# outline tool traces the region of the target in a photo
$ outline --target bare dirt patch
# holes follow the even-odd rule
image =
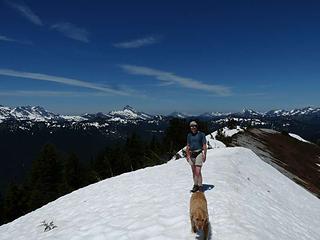
[[[273,166],[281,172],[320,198],[320,147],[314,144],[306,143],[298,140],[285,134],[269,129],[257,129],[253,128],[248,130],[243,133],[235,135],[232,140],[231,146],[242,146],[250,149],[265,161]]]

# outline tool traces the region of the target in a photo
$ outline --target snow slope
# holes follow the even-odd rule
[[[240,132],[242,132],[245,130],[243,129],[239,126],[235,126],[237,127],[234,129],[230,129],[227,127],[222,128],[222,132],[221,130],[222,135],[224,135],[226,137],[231,137],[236,134]],[[218,133],[218,131],[216,131],[211,134],[214,138],[215,138]]]
[[[189,203],[190,195],[189,190],[192,186],[191,175],[191,170],[185,159],[181,159],[163,165],[147,168],[108,179],[76,191],[53,202],[8,224],[0,226],[0,240],[39,239],[47,240],[60,239],[73,240],[78,239],[89,240],[115,239],[119,240],[132,239],[150,239],[154,240],[171,239],[199,239],[196,235],[191,233],[189,218]],[[272,240],[276,239],[287,240],[304,240],[319,239],[320,233],[320,200],[315,197],[259,158],[250,150],[238,147],[231,148],[217,148],[208,150],[207,160],[203,168],[204,183],[213,187],[205,192],[207,198],[212,234],[211,240],[242,240],[255,239]],[[40,224],[44,220],[48,222],[52,221],[58,227],[46,232]]]
[[[303,142],[310,143],[310,142],[304,139],[300,136],[296,134],[292,133],[289,133],[290,136],[297,139],[298,140]]]

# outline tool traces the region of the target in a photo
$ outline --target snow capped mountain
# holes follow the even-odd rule
[[[216,112],[208,112],[204,113],[198,116],[201,118],[207,118],[222,117],[226,117],[232,114],[230,111],[230,113]]]
[[[280,110],[272,110],[265,113],[266,116],[273,117],[284,116],[285,113],[286,115],[287,111],[279,109]]]
[[[122,111],[112,111],[108,113],[108,117],[109,116],[115,119],[132,120],[147,120],[152,118],[154,116],[145,113],[136,111],[134,108],[128,105],[124,107]]]
[[[17,107],[12,109],[8,107],[0,106],[0,120],[10,119],[19,120],[27,120],[40,122],[55,121],[59,120],[62,121],[64,120],[70,122],[78,122],[92,120],[103,119],[107,121],[117,122],[117,121],[121,122],[122,121],[126,122],[132,120],[151,120],[154,116],[141,112],[136,111],[135,109],[127,105],[123,110],[119,111],[112,111],[106,114],[101,112],[95,113],[94,114],[88,113],[81,116],[63,115],[59,115],[48,111],[43,108],[38,106],[34,107],[28,106],[23,106]],[[155,118],[162,119],[160,115]]]
[[[310,107],[306,107],[308,108],[298,109],[294,109],[290,111],[290,114],[293,115],[303,115],[313,113],[314,110],[316,110]]]
[[[299,109],[288,110],[290,111],[284,110],[272,110],[265,113],[265,115],[270,117],[274,117],[285,116],[283,117],[292,116],[303,116],[315,114],[320,115],[320,108],[317,108],[308,107]]]
[[[243,109],[241,113],[242,116],[247,117],[254,117],[261,116],[264,114],[259,112],[258,112],[251,109]]]
[[[18,107],[11,109],[7,107],[1,107],[0,110],[0,118],[4,119],[13,118],[17,120],[26,120],[39,121],[58,120],[61,118],[60,116],[51,112],[50,112],[39,106],[20,106],[22,107]]]
[[[0,120],[10,118],[11,115],[10,114],[11,109],[9,107],[5,107],[1,105],[0,106]]]
[[[0,240],[55,239],[138,239],[166,240],[181,239],[200,239],[199,234],[195,235],[190,231],[189,208],[190,195],[189,190],[192,185],[192,178],[190,168],[184,157],[159,166],[151,167],[113,177],[73,192],[58,199],[10,223],[0,226]],[[286,240],[316,240],[320,235],[320,202],[317,198],[262,160],[249,149],[238,147],[227,148],[221,143],[215,148],[208,150],[207,159],[204,164],[203,171],[211,230],[211,239],[227,240],[231,239]],[[56,227],[45,231],[44,222]],[[213,140],[209,135],[207,139],[214,147]]]
[[[61,115],[61,118],[65,119],[66,121],[75,122],[79,122],[88,120],[89,119],[83,116],[77,116],[65,115]]]
[[[178,112],[174,111],[176,112],[171,112],[173,113],[169,114],[170,117],[181,118],[187,118],[192,116],[185,113]]]
[[[81,116],[83,118],[87,120],[91,120],[99,118],[100,119],[108,119],[109,117],[109,116],[101,112],[97,112],[99,113],[95,113],[93,114],[87,113]]]

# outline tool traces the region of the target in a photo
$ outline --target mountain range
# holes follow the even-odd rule
[[[320,108],[313,108],[309,107],[290,110],[274,110],[262,113],[249,109],[245,109],[241,112],[229,113],[209,112],[193,116],[183,113],[176,112],[166,115],[154,115],[138,111],[130,106],[126,106],[121,110],[116,110],[105,113],[88,113],[78,116],[55,114],[39,106],[23,106],[12,108],[0,105],[0,150],[1,154],[0,165],[0,193],[10,179],[21,179],[30,167],[32,161],[37,155],[44,144],[49,143],[56,145],[58,149],[66,153],[73,151],[79,156],[80,160],[86,162],[94,157],[100,151],[110,144],[124,142],[132,133],[136,133],[143,139],[151,140],[154,136],[160,140],[164,138],[165,132],[173,118],[179,118],[183,121],[200,120],[207,123],[209,132],[212,132],[227,125],[231,118],[239,125],[244,127],[249,126],[257,128],[269,128],[282,132],[295,133],[307,140],[315,143],[320,142]]]
[[[316,108],[308,107],[298,109],[288,110],[278,109],[280,110],[271,110],[263,113],[250,109],[245,109],[241,112],[228,113],[218,112],[208,112],[197,115],[192,115],[180,112],[176,112],[166,115],[154,115],[138,111],[132,107],[128,105],[121,110],[116,110],[105,113],[100,112],[96,113],[87,113],[79,116],[67,115],[62,115],[51,112],[40,106],[21,106],[13,108],[0,105],[0,123],[9,120],[24,121],[47,122],[59,122],[63,121],[72,122],[91,121],[99,119],[107,121],[124,123],[138,121],[163,120],[161,119],[176,117],[181,118],[218,119],[234,117],[251,118],[269,118],[284,117],[288,118],[301,117],[320,117],[320,107]]]
[[[208,112],[196,115],[191,115],[184,113],[176,112],[166,115],[154,115],[139,111],[128,105],[121,110],[116,110],[105,113],[101,112],[95,113],[88,113],[76,116],[72,115],[64,115],[53,113],[40,106],[21,106],[13,108],[0,106],[0,129],[10,129],[10,131],[32,131],[36,128],[46,129],[51,132],[55,132],[59,129],[63,129],[91,131],[99,131],[104,135],[112,136],[118,139],[124,138],[134,130],[138,130],[141,135],[146,135],[150,137],[154,134],[161,134],[168,125],[169,121],[174,118],[186,119],[186,121],[195,120],[199,120],[207,122],[211,132],[225,125],[232,119],[242,126],[252,126],[260,128],[269,128],[281,131],[293,132],[303,137],[308,140],[315,142],[320,138],[320,108],[307,107],[298,109],[286,110],[281,109],[268,111],[263,113],[250,109],[245,109],[240,112],[229,113],[217,112]]]

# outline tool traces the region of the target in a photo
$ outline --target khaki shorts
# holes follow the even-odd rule
[[[196,166],[201,166],[203,165],[202,152],[199,152],[199,153],[195,158],[191,157],[189,161],[188,161],[191,166],[195,165]]]

